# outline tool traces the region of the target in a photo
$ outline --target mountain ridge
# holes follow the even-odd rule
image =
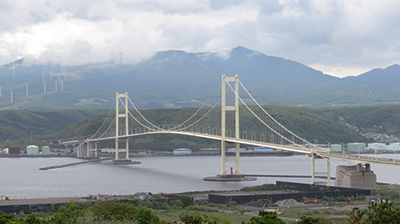
[[[400,66],[396,64],[384,69],[374,69],[357,77],[339,78],[321,72],[298,62],[283,58],[268,55],[239,46],[228,52],[211,52],[191,53],[178,50],[160,51],[150,58],[134,65],[109,63],[99,64],[89,64],[81,66],[63,66],[52,64],[40,65],[30,60],[27,66],[22,66],[24,60],[0,66],[0,77],[2,89],[0,100],[0,109],[14,109],[47,108],[60,109],[101,107],[106,108],[110,107],[115,97],[115,92],[128,92],[135,100],[135,104],[142,108],[159,108],[198,107],[200,102],[204,101],[221,80],[222,73],[231,76],[238,74],[242,82],[262,104],[281,105],[299,105],[322,106],[345,105],[367,105],[399,103],[400,87],[394,83],[400,76]],[[10,101],[13,93],[13,102]]]
[[[400,65],[398,64],[394,64],[384,68],[376,68],[369,71],[361,74],[355,77],[346,77],[343,79],[358,83],[375,84],[383,85],[388,86],[399,86],[400,88]]]

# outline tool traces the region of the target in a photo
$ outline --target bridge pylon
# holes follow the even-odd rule
[[[227,111],[234,111],[235,115],[235,138],[238,139],[240,138],[239,129],[240,128],[239,123],[239,91],[238,74],[233,77],[227,77],[224,75],[222,75],[222,97],[221,104],[222,102],[221,111],[221,168],[221,175],[226,175],[226,162],[236,162],[236,169],[234,173],[236,175],[240,175],[240,144],[235,142],[236,150],[235,157],[226,157],[225,153],[226,149],[226,115]],[[234,106],[226,106],[226,82],[235,82],[235,101]]]
[[[233,77],[227,77],[224,75],[222,75],[222,85],[221,108],[221,173],[215,177],[206,177],[202,180],[209,181],[254,181],[258,178],[252,177],[248,177],[241,175],[240,170],[240,143],[235,143],[236,148],[234,157],[226,157],[226,142],[227,137],[231,138],[233,136],[226,136],[226,117],[228,111],[233,111],[235,114],[235,126],[234,124],[235,133],[234,137],[236,140],[240,140],[240,136],[239,113],[239,85],[238,74]],[[226,105],[226,83],[230,82],[235,82],[234,92],[235,96],[235,100],[234,105]],[[231,173],[227,174],[226,169],[226,162],[236,162],[236,168],[234,173],[231,168]]]
[[[116,150],[115,154],[115,158],[114,162],[117,163],[131,163],[131,160],[129,158],[129,137],[123,137],[125,134],[125,136],[129,135],[129,130],[128,103],[128,93],[121,94],[117,92],[116,95],[116,107],[115,132],[115,150]],[[120,123],[120,119],[126,121],[122,124],[125,128],[124,133],[120,133]],[[121,101],[124,100],[124,108],[123,113],[121,113],[120,108],[120,101]],[[121,152],[125,153],[125,158],[123,159],[122,160],[119,156],[120,151]],[[120,141],[125,142],[125,148],[120,148]]]

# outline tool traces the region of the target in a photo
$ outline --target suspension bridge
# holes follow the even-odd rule
[[[263,147],[306,154],[311,157],[311,171],[312,183],[315,183],[316,174],[326,176],[328,185],[330,185],[330,172],[331,158],[337,158],[358,163],[373,163],[400,166],[400,160],[331,152],[329,148],[321,147],[311,143],[289,130],[270,115],[264,107],[260,105],[240,81],[238,75],[231,77],[223,75],[220,83],[214,90],[206,101],[190,116],[179,123],[171,124],[154,124],[138,109],[126,93],[116,93],[115,115],[110,111],[98,131],[89,138],[82,141],[75,140],[70,142],[74,144],[86,144],[86,157],[97,156],[97,144],[102,141],[115,140],[115,163],[131,163],[129,156],[129,142],[131,138],[147,135],[164,134],[182,135],[221,141],[221,165],[220,176],[241,177],[240,168],[240,145]],[[326,170],[316,170],[316,159],[325,159],[327,163]],[[235,157],[226,156],[227,143],[235,146]],[[235,163],[235,171],[233,175],[226,174],[226,163]]]

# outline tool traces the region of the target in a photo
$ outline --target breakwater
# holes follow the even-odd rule
[[[79,162],[64,164],[51,166],[43,167],[39,168],[39,170],[45,170],[61,168],[66,167],[79,165],[84,164],[97,162],[102,161],[108,160],[112,160],[114,158],[103,158],[99,159],[93,159]]]

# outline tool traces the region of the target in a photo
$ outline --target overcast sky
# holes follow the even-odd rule
[[[39,62],[51,61],[67,65],[114,60],[121,60],[125,63],[136,63],[153,55],[160,50],[183,50],[189,52],[225,52],[237,46],[242,46],[268,55],[281,57],[299,62],[331,75],[340,76],[356,75],[378,67],[383,68],[396,63],[400,63],[400,1],[394,0],[298,0],[260,0],[248,1],[226,0],[98,0],[0,0],[0,64],[5,64],[30,55]]]

